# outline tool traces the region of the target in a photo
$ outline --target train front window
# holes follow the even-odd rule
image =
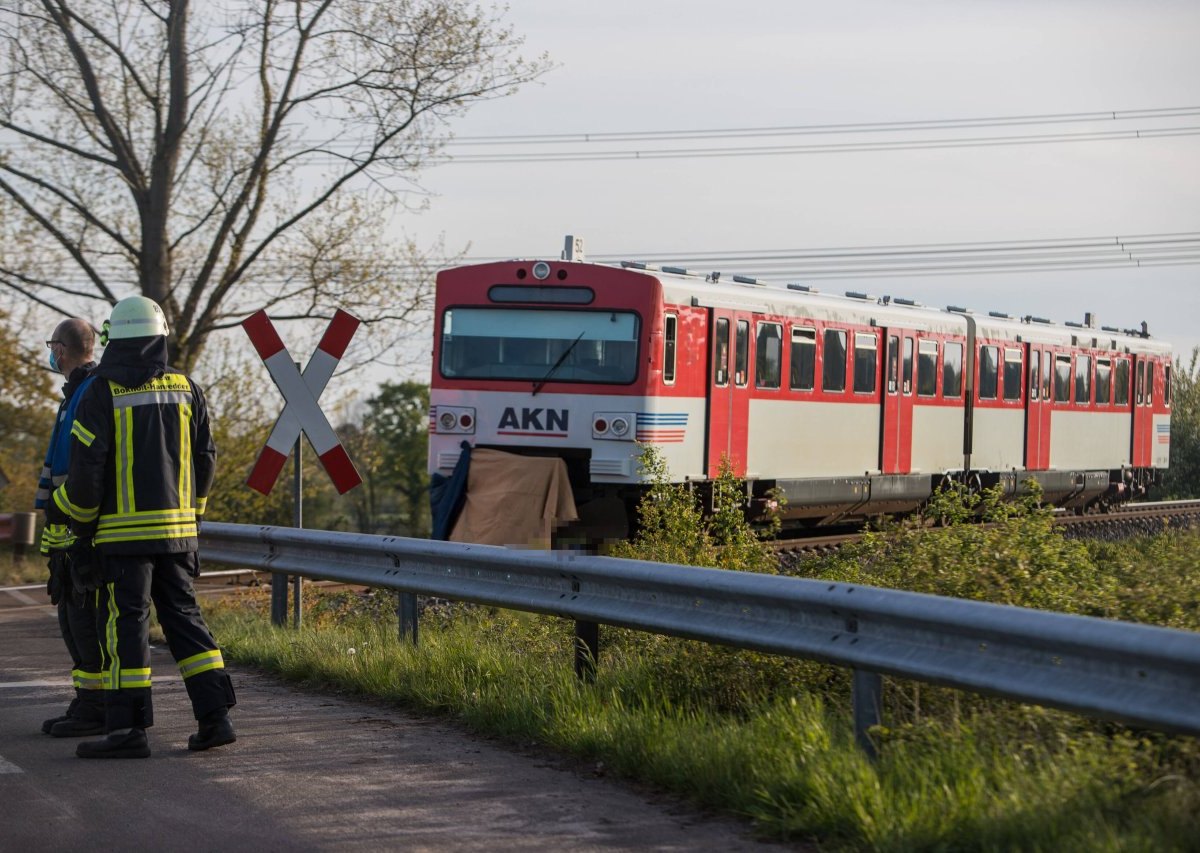
[[[628,384],[637,377],[637,342],[639,322],[635,313],[622,311],[510,309],[460,307],[446,310],[443,316],[440,367],[442,375],[448,378],[524,380],[539,382],[551,377],[554,381]]]

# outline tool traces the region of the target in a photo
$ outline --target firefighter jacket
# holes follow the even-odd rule
[[[89,362],[72,371],[62,389],[64,399],[60,404],[39,482],[35,500],[35,508],[46,510],[46,521],[40,543],[40,552],[47,556],[50,550],[64,550],[74,541],[69,528],[69,517],[50,499],[52,490],[62,484],[67,478],[71,435],[71,428],[82,390],[90,383],[92,373],[96,366],[95,362]]]
[[[198,530],[214,475],[216,450],[210,433],[207,406],[202,391],[188,376],[166,365],[166,342],[164,337],[111,340],[88,388],[82,394],[71,429],[71,453],[67,481],[53,492],[54,503],[72,518],[72,527],[80,536],[91,535],[96,549],[107,556],[185,552],[198,550]]]

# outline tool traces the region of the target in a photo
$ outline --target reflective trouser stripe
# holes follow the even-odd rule
[[[151,672],[150,668],[127,669],[121,668],[118,675],[119,680],[113,689],[151,688]]]
[[[203,652],[184,659],[178,663],[181,674],[185,680],[200,673],[211,670],[224,668],[222,655],[219,649]]]
[[[73,686],[78,689],[95,690],[105,689],[105,679],[103,674],[99,672],[90,672],[76,669],[72,671]]]
[[[110,582],[107,586],[107,616],[104,640],[110,667],[102,674],[104,689],[112,690],[120,687],[120,660],[118,651],[117,630],[117,624],[118,610],[115,598],[115,584]]]

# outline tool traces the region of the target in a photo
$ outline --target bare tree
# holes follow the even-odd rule
[[[447,138],[446,123],[476,102],[502,96],[543,73],[545,61],[520,58],[521,41],[500,23],[500,12],[457,0],[5,0],[0,9],[0,192],[4,246],[0,251],[0,286],[63,313],[77,313],[81,299],[114,300],[137,291],[162,303],[171,325],[174,362],[191,368],[210,334],[264,305],[279,319],[328,316],[336,306],[356,312],[367,322],[407,323],[427,307],[430,282],[425,258],[411,244],[394,245],[383,229],[394,208],[407,206],[420,193],[415,177]]]

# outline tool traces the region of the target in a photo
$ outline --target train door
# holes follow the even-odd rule
[[[1050,450],[1050,432],[1052,407],[1050,397],[1050,373],[1054,358],[1052,350],[1031,344],[1026,346],[1026,363],[1028,367],[1026,405],[1026,436],[1024,465],[1027,470],[1045,470],[1049,468]]]
[[[716,478],[722,456],[729,456],[735,475],[744,476],[746,472],[746,453],[748,444],[750,347],[751,313],[714,308],[711,315],[710,328],[710,364],[707,415],[708,432],[706,468],[708,477]]]
[[[881,419],[880,470],[885,474],[910,473],[912,449],[915,337],[913,332],[889,328],[887,333],[885,381],[882,390],[883,400]]]
[[[1134,467],[1148,467],[1152,466],[1153,450],[1153,428],[1154,362],[1146,357],[1137,356],[1134,363],[1134,383],[1131,463]]]

